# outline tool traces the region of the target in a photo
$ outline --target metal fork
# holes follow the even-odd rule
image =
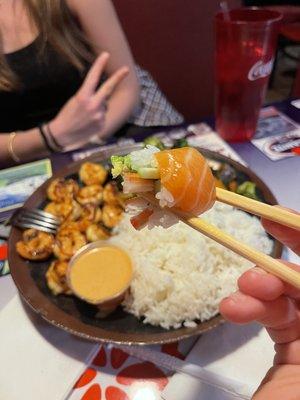
[[[41,210],[37,209],[31,209],[21,208],[11,217],[10,222],[12,226],[23,228],[32,228],[49,233],[55,234],[60,224],[59,219],[51,214]]]

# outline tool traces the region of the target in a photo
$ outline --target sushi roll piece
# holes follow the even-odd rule
[[[186,147],[160,151],[158,148],[149,145],[144,149],[135,151],[124,157],[120,156],[113,156],[111,160],[113,165],[112,173],[114,177],[121,175],[123,179],[123,189],[124,193],[130,193],[138,195],[142,193],[147,193],[151,192],[159,201],[160,207],[176,211],[189,213],[195,215],[201,214],[212,207],[216,198],[216,193],[215,180],[208,163],[196,148]],[[143,212],[141,220],[145,223],[145,215],[152,215],[150,206],[148,212]],[[146,207],[141,211],[145,211]]]

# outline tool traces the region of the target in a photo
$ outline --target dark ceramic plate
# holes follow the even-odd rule
[[[95,312],[94,308],[74,297],[65,295],[53,296],[46,285],[45,274],[50,262],[34,262],[24,261],[15,250],[16,242],[21,239],[22,232],[18,228],[13,228],[9,240],[9,263],[12,276],[19,291],[28,305],[50,323],[80,337],[95,341],[112,342],[122,344],[161,344],[176,341],[208,331],[222,322],[222,317],[218,315],[205,322],[199,324],[194,328],[187,328],[183,327],[178,329],[166,330],[160,327],[155,327],[144,323],[135,317],[125,312],[120,308],[114,313],[105,319],[101,320],[94,317]],[[234,167],[240,176],[255,182],[265,202],[276,205],[276,199],[266,185],[252,172],[247,168],[236,162],[209,151],[201,150],[202,154],[209,158],[227,163]],[[50,181],[46,181],[25,203],[26,208],[33,208],[41,206],[46,201],[46,190]],[[91,156],[88,160],[106,163],[111,154],[125,154],[139,147],[137,144],[120,150],[113,149]],[[69,176],[78,172],[81,161],[70,165],[57,173],[52,178]],[[279,257],[281,253],[281,245],[276,241],[272,256]]]

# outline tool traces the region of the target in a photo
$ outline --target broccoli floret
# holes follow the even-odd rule
[[[127,170],[131,170],[132,166],[131,168],[131,158],[129,153],[127,156],[126,154],[123,158],[123,162],[124,166]]]
[[[130,171],[131,167],[131,164],[130,155],[122,156],[113,155],[112,157],[111,155],[111,162],[113,167],[111,170],[112,177],[115,178],[120,175],[123,171]]]
[[[259,200],[259,199],[256,193],[256,184],[250,181],[246,181],[239,185],[236,192],[241,195],[251,198],[255,200]]]
[[[177,148],[188,147],[188,142],[186,138],[181,138],[176,140],[173,146],[173,148]]]

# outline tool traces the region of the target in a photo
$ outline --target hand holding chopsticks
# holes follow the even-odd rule
[[[245,258],[251,262],[258,265],[265,270],[275,275],[284,281],[299,289],[300,289],[300,274],[281,262],[272,258],[272,257],[262,253],[241,242],[207,222],[198,217],[184,213],[182,213],[172,210],[170,210],[183,222],[205,235]],[[141,196],[151,204],[156,207],[159,207],[158,202],[152,194],[144,193]],[[297,214],[290,213],[293,217],[298,217]],[[273,210],[274,210],[271,206],[267,206]],[[281,209],[275,209],[276,212]],[[300,229],[299,225],[297,229]]]

